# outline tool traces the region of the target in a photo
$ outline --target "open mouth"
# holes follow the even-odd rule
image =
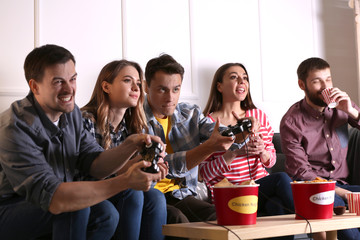
[[[67,96],[69,97],[59,97],[60,101],[64,103],[70,102],[72,100],[72,96]]]
[[[245,89],[243,88],[238,88],[237,87],[236,92],[240,93],[244,93],[245,91]]]

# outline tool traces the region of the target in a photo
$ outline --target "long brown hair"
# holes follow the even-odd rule
[[[144,113],[143,104],[145,98],[142,84],[143,80],[143,71],[138,63],[126,60],[116,60],[118,61],[113,61],[104,66],[99,75],[89,102],[80,110],[92,113],[94,119],[91,119],[97,124],[97,128],[99,129],[103,139],[102,145],[104,149],[108,149],[111,144],[110,129],[108,120],[110,112],[110,106],[109,97],[107,93],[102,90],[102,82],[105,81],[112,84],[114,80],[122,69],[127,66],[132,66],[138,71],[141,83],[140,88],[140,96],[136,107],[131,107],[127,109],[124,116],[127,128],[131,134],[136,133],[140,133],[144,131],[148,131],[146,118]]]
[[[218,91],[217,86],[218,82],[222,83],[226,70],[233,66],[239,66],[244,69],[248,77],[249,86],[247,95],[245,99],[240,103],[241,107],[243,110],[247,110],[256,108],[252,100],[250,92],[250,83],[248,73],[244,65],[240,63],[228,63],[223,65],[215,72],[212,83],[208,100],[203,112],[205,116],[220,109],[222,105],[222,93]]]

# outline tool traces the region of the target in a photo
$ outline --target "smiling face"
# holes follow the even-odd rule
[[[75,104],[76,82],[77,74],[75,70],[75,66],[74,61],[70,60],[65,63],[61,64],[56,64],[45,68],[44,73],[42,80],[38,82],[33,79],[29,79],[29,84],[30,88],[41,107],[50,120],[54,122],[58,120],[61,114],[71,112],[74,108]]]
[[[165,118],[172,115],[179,100],[182,81],[181,74],[168,74],[162,71],[157,71],[151,81],[151,86],[146,85],[147,99],[155,117],[161,118]]]
[[[305,84],[303,81],[299,80],[299,85],[302,90],[304,90],[306,98],[308,104],[315,108],[322,108],[327,106],[321,93],[325,88],[328,88],[333,86],[330,70],[330,68],[324,68],[326,69],[316,70],[310,71],[307,78]]]
[[[218,91],[222,93],[223,102],[243,101],[246,97],[248,93],[249,87],[248,77],[245,70],[242,67],[238,66],[231,66],[226,70],[222,79],[222,82],[217,82],[217,87]]]
[[[116,77],[112,83],[105,81],[102,82],[102,87],[104,92],[108,93],[110,105],[111,108],[124,108],[135,107],[137,104],[141,93],[140,88],[141,90],[141,82],[140,78],[139,73],[133,66],[126,66],[121,69]]]

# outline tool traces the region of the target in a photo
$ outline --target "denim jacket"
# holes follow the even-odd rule
[[[169,174],[166,178],[181,178],[180,186],[184,187],[173,191],[174,198],[182,199],[190,195],[197,195],[196,189],[198,178],[198,166],[188,170],[186,164],[186,151],[191,150],[207,140],[210,136],[216,124],[203,115],[200,108],[196,105],[187,103],[178,103],[172,116],[171,117],[171,128],[168,134],[169,141],[174,152],[171,154],[167,154],[164,160],[168,162],[169,166]],[[165,135],[161,124],[156,120],[148,103],[147,98],[144,103],[144,107],[150,134],[158,136],[165,142]],[[243,145],[236,144],[239,149]]]

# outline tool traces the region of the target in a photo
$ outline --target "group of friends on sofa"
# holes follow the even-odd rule
[[[346,160],[348,148],[348,125],[360,129],[360,109],[350,98],[347,93],[333,86],[329,62],[314,56],[301,62],[297,70],[299,88],[304,91],[304,98],[291,106],[281,120],[280,131],[282,150],[286,156],[285,171],[269,174],[267,170],[276,164],[276,153],[272,140],[274,131],[265,112],[255,106],[250,93],[250,79],[245,65],[238,63],[226,63],[218,68],[213,78],[207,103],[203,111],[196,105],[179,101],[184,74],[184,67],[168,54],[163,54],[148,61],[144,72],[138,63],[123,59],[110,62],[103,67],[99,74],[90,99],[86,105],[79,108],[75,103],[77,75],[75,58],[71,52],[60,46],[48,44],[36,48],[27,55],[24,64],[25,75],[30,91],[25,98],[14,102],[0,117],[0,236],[5,239],[36,239],[47,235],[55,239],[166,239],[162,234],[162,225],[169,223],[180,223],[217,220],[214,203],[196,198],[197,181],[204,181],[213,199],[213,186],[225,178],[233,184],[240,184],[245,181],[254,180],[259,186],[258,211],[269,215],[294,214],[294,206],[290,183],[294,180],[311,180],[319,178],[336,181],[334,206],[346,206],[346,192],[360,192],[360,186],[348,184],[349,169]],[[160,144],[160,149],[155,162],[144,161],[143,149]],[[250,127],[234,135],[221,134],[231,126],[235,126],[245,119],[251,122]],[[338,230],[338,239],[360,239],[359,229]],[[334,108],[328,107],[321,92],[329,88],[330,96],[338,105]],[[313,234],[316,239],[325,239],[325,233]],[[293,239],[295,236],[286,236],[281,239]]]

